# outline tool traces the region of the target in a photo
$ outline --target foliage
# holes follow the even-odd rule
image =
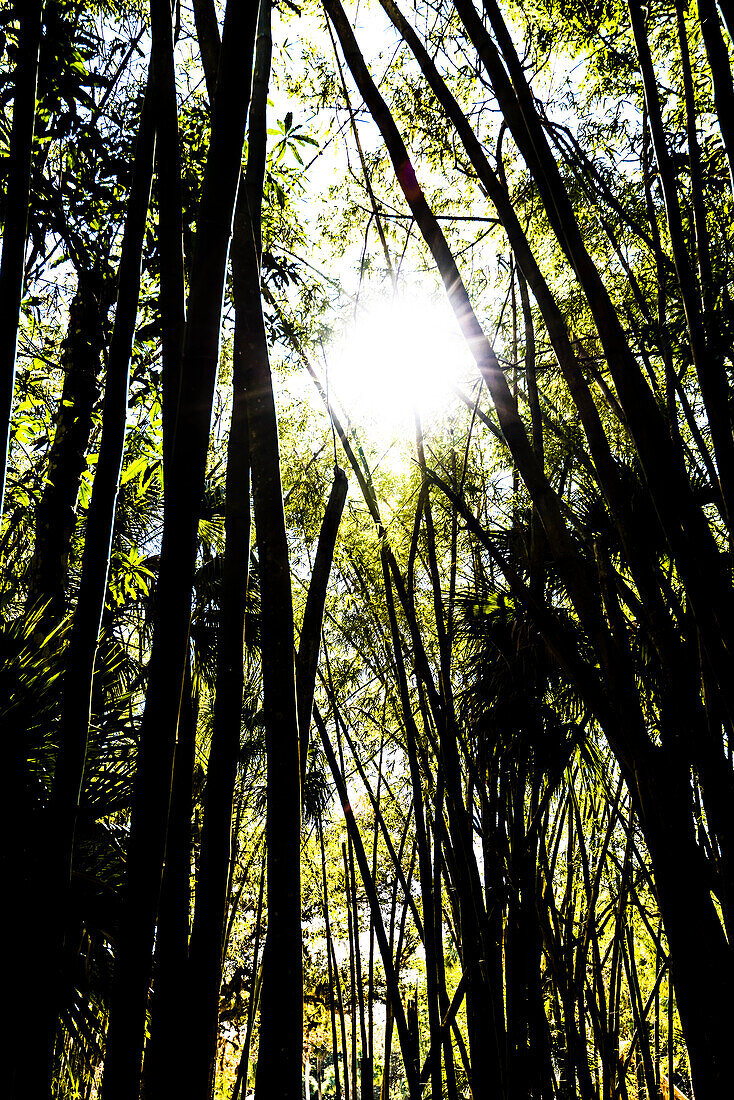
[[[707,15],[682,2],[489,1],[478,29],[467,3],[417,2],[406,12],[428,59],[412,47],[388,1],[342,15],[353,26],[365,57],[354,56],[334,0],[273,10],[273,71],[264,134],[253,120],[242,150],[242,189],[263,142],[261,256],[235,218],[233,255],[212,345],[219,355],[202,490],[174,494],[189,438],[164,455],[164,420],[175,421],[170,198],[158,159],[137,264],[141,271],[122,430],[125,433],[62,912],[28,931],[29,974],[46,977],[56,1004],[45,1085],[58,1097],[99,1095],[123,947],[139,901],[133,862],[155,845],[142,807],[150,755],[144,718],[163,662],[182,659],[180,686],[162,705],[178,732],[168,775],[154,795],[164,828],[151,928],[144,1094],[187,1087],[187,1065],[171,1066],[165,1025],[185,1048],[216,1034],[216,1096],[246,1096],[256,1080],[264,944],[278,920],[267,914],[267,865],[273,842],[274,745],[268,640],[282,625],[270,598],[279,568],[261,501],[284,521],[295,635],[280,638],[282,699],[290,692],[336,463],[349,467],[349,494],[333,550],[300,801],[306,1095],[350,1100],[358,1095],[416,1099],[416,1078],[430,1050],[432,1095],[600,1100],[658,1095],[663,1079],[714,1096],[728,1018],[712,1007],[731,972],[731,224],[734,148],[723,104],[734,104],[726,7]],[[64,880],[55,862],[72,656],[89,582],[85,551],[108,433],[114,333],[123,310],[123,246],[152,42],[148,9],[133,0],[46,0],[39,62],[24,290],[0,546],[0,716],[11,798],[8,801],[7,880],[46,906],[45,884]],[[476,322],[471,347],[484,377],[460,368],[440,407],[386,439],[367,410],[352,406],[339,336],[377,299],[466,290],[456,328]],[[220,43],[207,40],[205,7],[222,33],[219,5],[180,5],[173,14],[183,279],[176,292],[196,324],[194,256],[211,159],[235,129],[223,106],[210,103],[199,55]],[[186,581],[180,655],[160,654],[160,622],[172,607],[167,573],[177,509],[194,517],[191,584]],[[267,391],[249,389],[261,329],[278,419],[267,491],[254,484],[255,520],[232,570],[237,539],[250,521],[250,467],[256,480]],[[19,5],[0,14],[0,152],[7,179],[15,81],[21,56]],[[209,859],[225,868],[224,921],[201,951]],[[210,840],[221,789],[221,743],[232,780],[227,844]],[[422,186],[418,198],[395,163],[396,132]],[[205,1006],[200,954],[216,963],[214,1008]],[[244,407],[251,449],[238,468],[237,411]],[[244,629],[232,639],[233,590],[241,594]],[[242,671],[240,705],[231,705],[226,676]],[[18,1026],[25,1054],[50,1042]],[[0,194],[0,221],[10,220],[10,191]],[[244,254],[249,298],[236,274]]]

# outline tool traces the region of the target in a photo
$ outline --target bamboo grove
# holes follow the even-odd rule
[[[734,762],[733,415],[734,8],[728,0],[403,0],[346,7],[338,0],[5,0],[0,9],[2,524],[0,531],[0,711],[5,786],[2,800],[3,1094],[13,1098],[300,1100],[486,1100],[719,1100],[730,1093],[729,1046],[734,1029]],[[410,279],[445,315],[468,367],[438,416],[418,412],[431,349],[417,338],[363,369],[386,418],[394,399],[389,377],[412,359],[415,416],[394,467],[367,419],[334,386],[335,331],[353,321],[372,292],[398,305]]]

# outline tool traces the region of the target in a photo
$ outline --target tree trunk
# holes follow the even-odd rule
[[[211,138],[199,209],[181,379],[181,389],[168,483],[158,593],[158,607],[135,786],[134,806],[128,857],[128,895],[122,924],[111,1005],[103,1086],[104,1100],[134,1100],[138,1093],[153,945],[164,857],[174,751],[186,657],[200,504],[202,497],[213,396],[218,362],[223,290],[249,98],[249,82],[242,79],[253,53],[256,17],[253,8],[230,1],[227,6]]]
[[[254,503],[262,604],[262,656],[267,757],[268,932],[265,946],[256,1088],[257,1100],[300,1100],[302,1092],[303,981],[302,972],[300,878],[300,769],[294,657],[294,629],[289,561],[281,485],[277,421],[260,298],[259,273],[253,245],[242,275],[246,327],[243,336],[247,366],[247,394]]]
[[[334,481],[322,522],[313,569],[308,591],[297,657],[297,688],[300,749],[301,783],[305,779],[311,717],[318,663],[324,607],[336,540],[347,493],[348,485],[345,473],[337,466],[334,471]]]
[[[314,708],[314,718],[341,803],[348,832],[352,841],[364,887],[368,897],[386,979],[387,994],[391,1004],[393,1018],[397,1026],[409,1093],[411,1100],[419,1100],[418,1075],[410,1055],[411,1047],[407,1023],[398,984],[397,976],[386,934],[375,886],[370,874],[369,867],[360,836],[351,808],[344,779],[341,773],[325,726],[317,708]]]
[[[48,876],[56,899],[55,922],[42,938],[48,942],[50,979],[47,970],[49,1018],[39,1022],[36,1029],[42,1054],[31,1060],[35,1068],[47,1060],[46,1090],[50,1088],[50,1066],[57,1013],[64,994],[62,988],[74,966],[75,930],[69,926],[69,899],[75,834],[86,760],[96,656],[107,587],[113,527],[124,449],[130,360],[139,300],[142,248],[151,189],[155,140],[148,94],[141,115],[133,177],[127,212],[118,277],[117,307],[106,372],[100,450],[87,518],[79,594],[73,618],[67,668],[64,680],[61,736],[52,789],[53,838]],[[57,470],[71,457],[68,451],[83,459],[69,438],[77,428],[69,423],[56,452]],[[59,564],[64,555],[59,546],[52,551],[50,530],[44,536],[47,565]],[[63,544],[68,531],[52,533]],[[63,495],[56,485],[56,505]],[[66,487],[75,492],[71,478]],[[42,956],[46,953],[38,947],[33,950]]]
[[[191,896],[192,793],[198,711],[198,701],[193,694],[190,658],[186,670],[173,771],[169,827],[156,936],[153,989],[150,1010],[150,1040],[145,1052],[144,1069],[144,1094],[148,1100],[155,1100],[186,1089],[190,1080],[188,1057],[181,1053],[189,1050],[193,1020],[189,983],[189,943]]]
[[[0,440],[0,516],[3,508],[9,446],[10,423],[14,388],[18,325],[22,298],[29,210],[32,148],[36,109],[36,95],[42,24],[43,0],[22,0],[18,3],[20,23],[18,62],[15,73],[12,122],[8,163],[8,176],[5,206],[5,217],[0,265],[0,371],[2,375],[2,436]]]
[[[729,1075],[726,1051],[729,1037],[734,1030],[734,1011],[728,991],[734,981],[732,954],[711,897],[708,871],[694,835],[691,815],[681,812],[682,807],[690,810],[691,798],[690,778],[686,767],[659,758],[637,773],[641,821],[653,864],[658,901],[669,946],[671,969],[681,1023],[691,1063],[696,1100],[718,1100]]]
[[[82,476],[86,468],[94,406],[97,399],[106,319],[110,302],[111,284],[96,272],[79,269],[77,290],[70,306],[68,330],[62,346],[61,362],[64,378],[43,493],[37,509],[35,550],[29,568],[28,609],[42,601],[49,604],[44,616],[55,623],[64,615],[69,563],[77,519],[76,508]]]

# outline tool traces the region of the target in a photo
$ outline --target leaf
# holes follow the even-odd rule
[[[121,477],[120,484],[124,485],[131,481],[147,467],[147,457],[143,456],[130,463],[123,472]]]

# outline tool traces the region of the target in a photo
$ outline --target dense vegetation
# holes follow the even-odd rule
[[[730,1095],[729,1046],[734,1030],[734,763],[733,416],[734,8],[729,0],[505,0],[373,0],[356,8],[319,0],[6,0],[0,11],[2,491],[0,631],[3,809],[4,1094],[14,1098],[181,1098],[603,1100]],[[360,344],[363,402],[338,361]]]

